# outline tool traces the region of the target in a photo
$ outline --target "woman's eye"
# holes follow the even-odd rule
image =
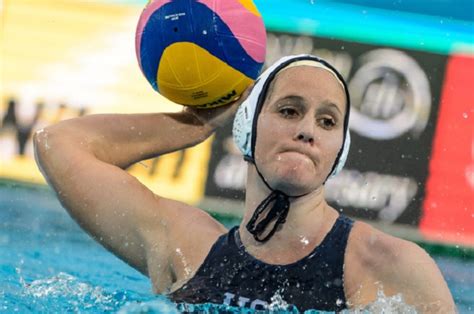
[[[334,127],[336,124],[335,120],[332,118],[321,118],[320,120],[319,118],[319,123],[322,127],[326,129],[330,129]]]
[[[280,114],[284,116],[284,117],[288,117],[288,118],[296,116],[298,113],[295,109],[291,108],[283,108],[281,109],[280,110]]]

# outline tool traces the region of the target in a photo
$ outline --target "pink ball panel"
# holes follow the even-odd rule
[[[198,0],[202,3],[215,12],[226,23],[247,53],[257,62],[263,63],[265,61],[266,33],[262,18],[251,12],[246,8],[237,0]]]

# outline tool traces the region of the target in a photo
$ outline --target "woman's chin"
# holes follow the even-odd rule
[[[275,185],[275,189],[281,191],[286,194],[290,196],[296,196],[303,195],[307,194],[311,192],[316,188],[314,187],[304,186],[299,183],[297,183],[293,184],[287,181]]]
[[[291,196],[307,194],[318,188],[317,184],[316,175],[312,175],[308,172],[304,173],[298,173],[297,171],[293,171],[288,173],[275,173],[276,175],[271,186],[275,189],[279,190]]]
[[[303,154],[295,153],[292,152],[279,155],[279,158],[275,161],[262,173],[267,181],[273,189],[281,191],[289,195],[301,195],[309,193],[315,190],[322,184],[321,177],[322,177],[313,161]]]
[[[318,175],[317,170],[314,164],[308,159],[306,157],[302,158],[292,158],[278,165],[275,170],[275,173],[283,179],[282,181],[295,182],[295,183],[308,181],[308,180],[312,181]]]

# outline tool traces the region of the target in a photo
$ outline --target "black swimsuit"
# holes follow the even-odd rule
[[[346,308],[346,302],[343,283],[344,255],[349,234],[353,224],[352,220],[341,214],[320,245],[315,248],[309,255],[294,263],[286,265],[271,265],[258,260],[246,252],[241,242],[237,226],[233,228],[226,234],[219,237],[195,275],[185,285],[169,295],[172,300],[179,303],[183,302],[192,304],[211,303],[256,309],[265,309],[275,300],[280,298],[289,305],[294,306],[300,311],[311,309],[327,311],[339,311]]]

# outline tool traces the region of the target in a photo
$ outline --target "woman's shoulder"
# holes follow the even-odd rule
[[[395,267],[393,264],[398,257],[398,253],[401,246],[405,245],[404,241],[389,235],[364,222],[356,221],[353,225],[349,238],[345,254],[345,265],[344,278],[346,295],[348,302],[354,306],[364,306],[374,301],[377,296],[377,291],[381,288],[385,290],[386,286],[382,288],[379,284],[385,285],[384,274],[391,268]]]
[[[454,313],[454,303],[442,275],[432,258],[420,247],[416,244],[387,234],[363,222],[356,222],[350,236],[346,253],[345,284],[346,294],[351,304],[356,305],[365,305],[375,300],[378,292],[382,291],[388,296],[399,294],[403,296],[407,304],[415,305],[417,309],[426,309],[426,306],[435,304],[444,310],[438,312]]]
[[[353,227],[349,238],[348,245],[349,254],[356,258],[371,270],[376,270],[381,267],[383,268],[387,266],[387,263],[394,266],[394,263],[402,262],[408,256],[414,254],[419,254],[424,252],[424,250],[414,243],[388,234],[364,222],[356,221]]]

